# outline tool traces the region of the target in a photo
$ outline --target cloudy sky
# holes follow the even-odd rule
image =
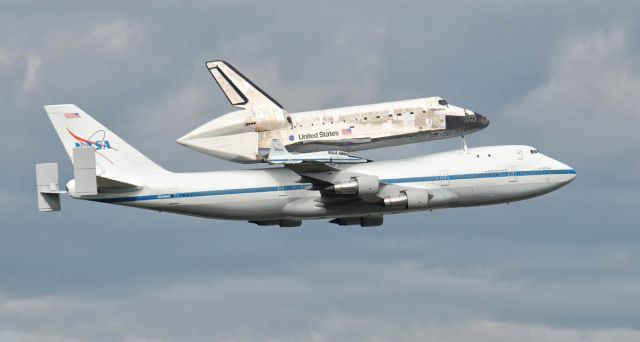
[[[640,179],[640,50],[639,3],[628,1],[520,1],[312,2],[248,2],[236,1],[124,2],[107,6],[105,1],[0,1],[0,157],[0,341],[106,341],[299,340],[594,341],[640,341]],[[386,217],[385,226],[374,229],[347,229],[321,222],[307,222],[299,229],[272,229],[243,223],[200,219],[63,199],[63,212],[42,215],[36,211],[34,163],[59,161],[63,180],[72,178],[71,166],[42,108],[44,104],[75,103],[167,169],[178,171],[233,169],[242,166],[208,157],[175,144],[175,139],[212,118],[232,110],[206,70],[204,61],[223,58],[236,66],[291,111],[296,111],[440,95],[452,103],[484,113],[492,120],[488,129],[468,137],[468,145],[529,144],[577,169],[578,179],[554,194],[510,205],[448,210]],[[411,156],[460,147],[456,140],[397,147],[361,153],[376,159]]]

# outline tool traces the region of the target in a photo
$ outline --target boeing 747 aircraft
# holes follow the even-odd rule
[[[456,207],[475,206],[512,202],[539,196],[555,190],[571,182],[577,173],[570,167],[541,153],[534,147],[516,145],[479,147],[420,156],[414,158],[353,164],[338,164],[314,162],[294,163],[279,167],[247,170],[180,173],[170,172],[153,162],[75,105],[49,105],[45,109],[74,167],[74,179],[68,182],[64,190],[60,189],[56,163],[38,164],[36,168],[39,211],[60,211],[60,193],[68,193],[72,198],[208,218],[248,221],[260,225],[299,226],[303,220],[328,219],[339,225],[377,226],[383,224],[383,215]]]

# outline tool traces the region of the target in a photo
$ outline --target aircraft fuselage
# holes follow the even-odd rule
[[[512,145],[473,148],[427,155],[408,159],[376,162],[343,166],[341,170],[376,175],[382,183],[399,184],[429,190],[433,195],[427,207],[419,209],[404,209],[376,204],[358,203],[333,206],[324,204],[319,192],[307,190],[308,184],[299,183],[300,176],[284,167],[250,170],[186,173],[136,176],[130,181],[145,185],[139,192],[103,194],[80,197],[84,199],[174,213],[212,218],[235,220],[249,220],[259,222],[277,222],[281,220],[300,220],[362,216],[456,207],[473,206],[513,202],[541,195],[562,187],[574,179],[576,173],[572,168],[540,153],[532,147]],[[70,196],[81,198],[74,193],[72,180],[68,185]]]

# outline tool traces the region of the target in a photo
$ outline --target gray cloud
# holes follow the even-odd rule
[[[492,1],[369,3],[326,2],[314,4],[186,1],[175,4],[122,3],[117,5],[85,2],[6,2],[0,5],[0,36],[0,93],[3,173],[0,177],[0,340],[238,340],[499,340],[638,340],[638,239],[640,164],[634,157],[639,85],[636,3],[587,1],[550,4]],[[64,199],[62,212],[46,216],[35,213],[33,163],[60,161],[63,179],[71,178],[70,166],[43,111],[42,104],[74,102],[165,167],[176,171],[239,168],[236,164],[216,160],[178,146],[173,140],[200,124],[232,109],[206,72],[204,61],[220,58],[230,61],[292,111],[437,95],[489,115],[492,125],[486,130],[466,138],[471,145],[523,143],[541,147],[545,153],[566,161],[578,170],[578,179],[566,188],[545,197],[511,205],[389,216],[381,230],[340,229],[322,222],[308,222],[299,230],[262,229],[245,223],[197,219]],[[450,140],[364,152],[375,159],[398,158],[460,147],[459,140]]]
[[[590,291],[618,291],[620,286],[616,282],[580,290],[564,286],[546,287],[543,295],[537,287],[522,283],[497,281],[481,277],[461,276],[411,263],[330,263],[321,265],[309,265],[288,276],[230,277],[183,282],[149,287],[133,294],[114,298],[95,298],[83,296],[47,296],[5,300],[0,312],[5,318],[2,324],[14,327],[13,334],[24,333],[83,340],[199,340],[204,336],[217,340],[396,340],[420,340],[438,338],[457,341],[470,340],[509,340],[515,332],[525,340],[628,340],[640,337],[640,331],[616,326],[579,329],[561,324],[566,315],[603,308],[600,300]],[[618,310],[630,310],[625,314],[638,315],[632,304],[618,303]],[[553,304],[558,310],[550,315],[546,308]],[[72,321],[74,325],[59,325],[60,321]],[[522,306],[529,308],[527,312],[519,311]]]
[[[547,81],[527,94],[523,99],[505,109],[515,125],[534,129],[528,131],[530,135],[535,133],[545,140],[561,143],[570,148],[577,158],[586,159],[605,160],[618,159],[627,149],[640,141],[634,133],[634,128],[640,124],[640,114],[632,108],[640,108],[640,99],[634,95],[640,92],[640,66],[637,62],[640,55],[639,46],[633,46],[631,29],[615,25],[607,29],[593,31],[588,34],[563,39],[550,61],[549,77]]]

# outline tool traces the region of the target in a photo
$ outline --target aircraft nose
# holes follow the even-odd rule
[[[559,161],[552,159],[552,160],[555,164],[555,169],[560,171],[558,182],[563,186],[570,183],[571,182],[576,178],[577,174],[576,170],[571,167],[568,165]]]
[[[567,174],[568,177],[567,178],[566,184],[570,183],[571,182],[575,179],[577,175],[576,171],[572,168],[568,167]]]
[[[464,118],[464,131],[470,133],[475,132],[481,130],[485,128],[489,125],[489,119],[485,116],[474,111],[472,115],[467,114]],[[448,128],[450,126],[447,124]]]
[[[476,117],[476,121],[478,128],[482,129],[486,128],[489,124],[489,119],[485,116],[481,114],[477,113],[475,113],[474,116]]]

